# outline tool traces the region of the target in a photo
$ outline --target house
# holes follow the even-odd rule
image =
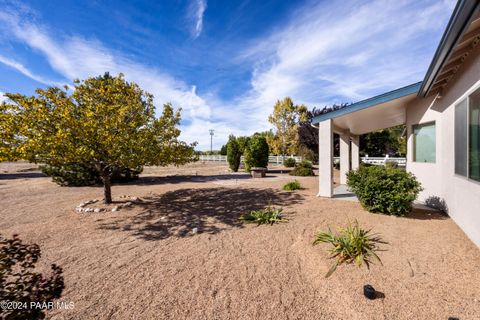
[[[443,207],[451,217],[478,246],[480,246],[480,44],[480,2],[473,0],[469,1],[459,0],[456,6],[423,81],[364,100],[335,111],[315,117],[312,123],[319,127],[319,197],[334,197],[334,192],[332,175],[333,133],[340,135],[340,183],[345,184],[348,170],[357,168],[359,164],[359,135],[373,131],[403,124],[407,126],[407,160],[406,169],[414,174],[422,184],[424,189],[419,196],[419,200],[430,205]]]

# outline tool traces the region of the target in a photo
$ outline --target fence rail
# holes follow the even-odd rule
[[[302,157],[298,156],[269,156],[269,163],[283,164],[284,159],[290,158],[293,158],[298,162],[302,161]],[[227,162],[227,156],[221,155],[200,155],[199,158],[200,161],[210,161]],[[242,163],[244,158],[244,157],[242,155],[241,160]]]
[[[375,165],[383,165],[387,162],[392,161],[390,162],[395,162],[400,166],[406,166],[406,158],[396,157],[391,157],[387,156],[385,157],[361,157],[361,162],[370,164]],[[227,156],[221,155],[200,155],[199,158],[200,161],[210,161],[227,162]],[[298,156],[269,156],[269,163],[282,164],[285,159],[290,158],[294,158],[298,162],[302,161],[302,157]],[[334,161],[339,161],[341,157],[334,157]],[[240,160],[243,162],[243,155]]]

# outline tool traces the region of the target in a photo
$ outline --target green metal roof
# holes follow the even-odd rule
[[[340,109],[317,116],[312,119],[312,124],[316,124],[325,120],[336,118],[341,116],[377,105],[383,103],[395,100],[409,95],[416,94],[420,88],[423,82],[418,82],[374,97],[368,99],[357,102]]]

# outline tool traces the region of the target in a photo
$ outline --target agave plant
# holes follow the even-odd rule
[[[282,213],[283,209],[279,208],[275,208],[271,206],[269,206],[264,209],[251,211],[250,213],[241,215],[238,220],[242,220],[246,222],[258,223],[258,225],[264,224],[268,224],[272,225],[277,222],[285,222],[288,220],[283,218],[283,214]]]
[[[328,272],[325,277],[328,278],[336,269],[340,264],[345,263],[349,264],[355,262],[359,268],[364,263],[369,269],[369,265],[372,263],[372,259],[377,260],[381,265],[382,263],[375,251],[379,251],[378,244],[387,244],[380,237],[378,234],[371,233],[371,230],[365,230],[359,227],[357,219],[353,224],[349,222],[348,226],[345,228],[338,228],[338,234],[333,234],[329,227],[328,232],[322,232],[318,233],[312,245],[316,245],[320,243],[329,243],[334,247],[329,250],[330,259],[337,259]]]

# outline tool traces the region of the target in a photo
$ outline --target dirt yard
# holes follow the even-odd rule
[[[74,302],[74,309],[49,311],[48,318],[63,319],[446,319],[450,316],[466,319],[480,319],[480,251],[450,219],[434,213],[416,212],[406,219],[367,213],[358,203],[317,198],[317,177],[297,178],[306,189],[296,192],[281,192],[282,185],[294,179],[277,169],[266,178],[253,180],[244,174],[228,174],[226,165],[199,163],[180,168],[147,168],[139,180],[126,185],[114,185],[113,191],[114,200],[123,195],[140,197],[145,203],[118,212],[96,213],[77,213],[73,209],[83,201],[102,197],[102,187],[59,187],[30,165],[2,163],[0,167],[1,233],[7,236],[17,233],[25,241],[38,243],[42,250],[42,268],[54,263],[63,267],[66,285],[61,301]],[[355,218],[364,228],[374,228],[389,244],[379,253],[384,265],[373,265],[370,270],[344,264],[328,279],[323,278],[330,266],[324,245],[312,246],[315,232],[341,225]],[[290,222],[269,226],[243,225],[236,219],[241,214],[270,204],[284,208]],[[371,301],[363,298],[363,285],[368,283],[381,292],[381,298]]]

